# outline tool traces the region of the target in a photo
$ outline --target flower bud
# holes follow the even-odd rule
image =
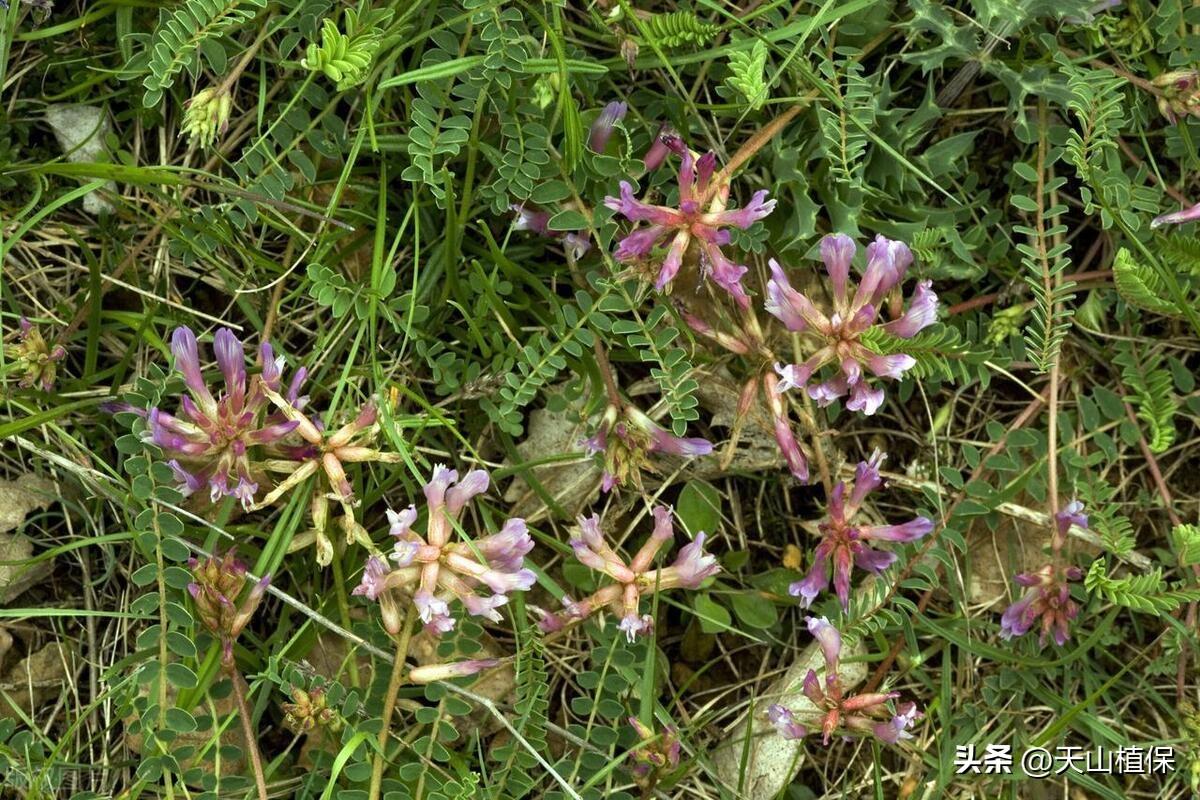
[[[500,662],[496,659],[476,659],[452,663],[430,665],[413,668],[408,675],[410,683],[423,684],[473,675],[481,671],[497,666]]]
[[[16,336],[16,341],[4,347],[5,357],[15,362],[16,369],[23,374],[18,385],[24,389],[36,385],[47,392],[53,389],[56,371],[56,362],[61,361],[67,355],[65,350],[60,344],[50,348],[37,328],[27,319],[22,316]]]
[[[230,114],[232,106],[232,99],[227,89],[220,88],[207,88],[194,95],[186,104],[181,129],[184,134],[188,135],[192,142],[201,148],[210,148],[219,135],[223,135],[228,128]]]
[[[1175,123],[1179,117],[1190,115],[1200,115],[1200,71],[1193,69],[1181,69],[1160,74],[1152,80],[1152,84],[1160,89],[1162,93],[1158,100],[1159,111],[1170,121]]]

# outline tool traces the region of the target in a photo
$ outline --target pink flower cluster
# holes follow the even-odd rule
[[[457,598],[468,613],[499,623],[502,619],[497,609],[507,603],[511,591],[527,591],[536,580],[533,571],[523,568],[524,557],[534,548],[523,519],[509,519],[498,532],[475,540],[450,541],[469,500],[487,490],[490,478],[484,470],[473,470],[459,480],[457,472],[438,465],[425,489],[425,536],[413,530],[420,514],[414,504],[399,512],[387,511],[394,545],[389,558],[373,554],[366,563],[360,584],[352,593],[379,602],[385,627],[394,634],[402,628],[404,615],[400,611],[401,594],[409,596],[426,631],[437,636],[454,628],[449,602]]]
[[[746,229],[773,211],[777,201],[767,199],[767,190],[756,191],[748,205],[738,210],[726,210],[729,191],[728,183],[710,188],[709,183],[716,169],[716,156],[712,151],[697,157],[677,135],[668,133],[660,136],[659,141],[666,149],[680,157],[681,163],[678,175],[678,204],[674,207],[645,203],[634,198],[632,184],[621,180],[619,197],[605,197],[605,205],[633,223],[646,222],[648,226],[632,231],[620,241],[614,254],[617,260],[628,263],[646,261],[657,246],[669,241],[655,284],[656,289],[663,290],[677,275],[691,246],[696,244],[701,276],[710,279],[728,293],[741,308],[749,308],[749,298],[741,282],[748,268],[730,260],[721,249],[732,241],[729,228]],[[658,162],[658,157],[647,153],[647,164]]]
[[[570,541],[578,561],[592,569],[606,574],[615,581],[582,600],[576,602],[567,597],[563,599],[564,610],[559,613],[545,613],[539,624],[543,631],[556,631],[569,623],[581,620],[607,607],[620,619],[619,628],[632,643],[638,635],[649,635],[653,630],[654,618],[640,611],[642,596],[675,588],[697,589],[708,578],[718,573],[720,569],[715,557],[703,551],[706,534],[699,532],[693,541],[683,547],[672,566],[653,570],[653,562],[658,552],[674,535],[671,509],[660,505],[653,510],[654,527],[647,541],[629,561],[622,559],[604,540],[599,516],[579,517],[580,535]]]
[[[789,594],[800,597],[806,608],[829,584],[829,576],[832,571],[834,588],[843,608],[848,611],[851,574],[853,566],[871,572],[878,573],[890,566],[897,558],[896,553],[872,548],[870,542],[912,542],[931,532],[934,526],[933,521],[921,515],[904,524],[868,526],[854,525],[854,519],[868,494],[881,486],[883,481],[878,470],[886,456],[876,450],[869,460],[858,464],[852,486],[848,489],[846,481],[838,481],[830,496],[828,517],[818,526],[823,538],[814,551],[812,564],[807,576],[789,587]]]
[[[213,351],[223,379],[214,392],[203,376],[196,336],[188,327],[178,327],[172,335],[171,344],[176,370],[182,375],[187,393],[179,397],[179,411],[174,415],[158,408],[149,409],[147,440],[161,448],[186,493],[206,488],[214,502],[223,496],[236,497],[247,510],[252,506],[260,484],[251,463],[251,448],[278,444],[300,424],[268,411],[266,389],[281,391],[283,358],[275,358],[270,344],[261,344],[258,361],[261,372],[251,383],[247,374],[242,344],[230,330],[221,327],[214,336]],[[298,369],[288,390],[288,401],[301,408],[305,399],[298,397],[306,370]]]
[[[1043,647],[1048,637],[1052,637],[1057,645],[1063,646],[1070,636],[1069,625],[1079,614],[1079,607],[1070,597],[1070,583],[1079,581],[1084,573],[1077,567],[1046,564],[1034,572],[1017,574],[1013,580],[1025,589],[1021,597],[1003,613],[1001,621],[1001,637],[1006,640],[1025,635],[1036,625],[1039,629],[1039,647]],[[1075,499],[1054,516],[1058,537],[1065,537],[1071,525],[1088,528],[1088,517],[1083,512],[1083,505]]]
[[[349,423],[331,431],[307,412],[308,398],[300,394],[307,372],[299,367],[286,388],[282,380],[284,361],[265,341],[258,349],[257,375],[248,370],[242,343],[230,329],[220,328],[214,334],[213,351],[221,379],[211,384],[204,376],[197,337],[188,327],[177,327],[170,337],[175,369],[183,377],[185,388],[174,414],[161,408],[139,409],[123,403],[105,404],[108,411],[137,413],[148,421],[144,439],[161,449],[185,494],[206,490],[213,503],[226,496],[235,497],[246,511],[274,502],[313,475],[322,474],[329,491],[314,491],[311,507],[314,531],[302,535],[315,540],[318,565],[329,565],[334,551],[326,531],[330,498],[341,503],[346,540],[370,544],[365,532],[355,521],[352,506],[358,504],[344,465],[371,461],[395,463],[400,456],[369,447],[377,434],[378,410],[373,402],[366,403]]]
[[[825,679],[823,684],[815,670],[808,670],[802,689],[804,695],[818,710],[819,716],[815,721],[823,735],[823,743],[828,745],[835,732],[850,735],[873,735],[883,743],[894,744],[913,737],[908,729],[923,715],[912,702],[899,703],[892,713],[886,703],[899,697],[897,692],[873,693],[845,696],[838,671],[842,641],[840,632],[824,618],[807,617],[807,628],[821,646],[825,662]],[[767,719],[785,739],[801,739],[808,735],[808,730],[797,718],[792,710],[780,704],[773,704],[767,708]]]
[[[237,600],[244,587],[247,566],[230,551],[223,556],[188,560],[193,579],[186,587],[197,609],[197,615],[202,625],[222,643],[222,661],[227,664],[233,664],[233,644],[250,620],[265,594],[270,581],[269,576],[265,576],[253,585],[246,598],[239,604]]]
[[[807,296],[793,289],[778,261],[769,261],[772,275],[767,287],[766,310],[781,321],[789,331],[807,333],[817,338],[821,344],[815,353],[801,364],[775,365],[781,379],[779,390],[806,389],[810,397],[823,407],[848,394],[847,409],[873,415],[884,401],[883,390],[871,386],[868,375],[897,379],[917,362],[908,354],[878,355],[860,341],[864,332],[875,325],[889,293],[900,286],[914,257],[906,244],[879,236],[867,249],[867,265],[862,278],[851,294],[849,274],[856,247],[849,237],[839,234],[824,237],[821,243],[821,255],[832,285],[833,311],[827,316]],[[907,311],[878,327],[894,336],[908,340],[937,320],[937,299],[928,280],[918,283]],[[809,383],[826,364],[833,364],[837,370],[823,382]]]

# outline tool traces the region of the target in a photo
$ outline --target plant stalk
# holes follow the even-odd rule
[[[379,800],[386,757],[386,749],[390,733],[390,726],[400,688],[404,681],[406,660],[416,614],[414,605],[410,603],[397,642],[396,652],[388,687],[385,695],[381,725],[378,740],[378,751],[374,760],[368,796],[368,800]]]

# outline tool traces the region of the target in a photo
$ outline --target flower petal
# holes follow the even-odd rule
[[[885,331],[901,338],[912,338],[920,331],[936,322],[937,318],[938,298],[931,288],[932,282],[927,280],[918,283],[909,307],[901,317],[882,326]]]
[[[813,304],[807,297],[792,288],[786,274],[780,264],[772,258],[768,263],[772,276],[767,285],[765,309],[782,322],[789,331],[803,331],[810,327],[821,333],[828,334],[831,330],[830,321]]]
[[[600,153],[604,151],[616,124],[626,115],[628,108],[626,102],[614,101],[607,104],[590,127],[588,146],[593,152]]]
[[[840,632],[824,617],[811,617],[806,617],[807,628],[821,646],[826,664],[826,675],[836,675],[842,644]]]
[[[668,208],[646,204],[636,199],[633,195],[632,185],[626,181],[620,181],[620,197],[609,196],[605,198],[605,205],[621,214],[630,221],[647,221],[655,224],[671,226],[677,226],[683,223],[683,217],[679,212]]]
[[[200,367],[197,341],[194,333],[188,327],[180,326],[175,329],[172,335],[171,349],[175,359],[175,366],[184,378],[185,384],[195,399],[206,412],[211,413],[215,411],[216,404],[204,381]]]
[[[851,263],[856,251],[856,246],[850,237],[840,233],[826,236],[821,240],[820,247],[821,258],[824,263],[832,285],[835,303],[839,310],[845,310],[848,278]]]
[[[701,216],[701,222],[715,226],[732,226],[741,229],[747,229],[757,221],[764,218],[773,212],[776,206],[776,199],[767,200],[768,190],[760,190],[755,192],[748,204],[740,209],[708,213]]]
[[[860,530],[862,537],[879,541],[900,542],[910,542],[921,538],[931,532],[934,527],[933,521],[925,517],[917,517],[902,525],[886,525],[864,528]]]

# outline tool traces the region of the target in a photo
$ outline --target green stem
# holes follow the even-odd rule
[[[375,757],[369,790],[368,800],[379,800],[391,722],[399,690],[404,681],[406,660],[416,614],[414,605],[410,602],[398,639],[392,671],[384,701],[382,718],[378,741],[378,751]]]
[[[340,621],[343,627],[348,630],[352,628],[347,597],[344,591],[335,591],[338,607]],[[343,588],[346,584],[340,554],[335,554],[332,563],[335,586]],[[350,680],[353,688],[359,688],[361,684],[361,678],[359,673],[357,657],[351,652],[349,663]]]

